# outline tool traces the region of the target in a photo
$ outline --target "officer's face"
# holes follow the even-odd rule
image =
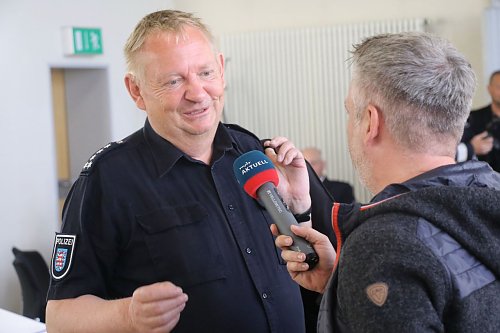
[[[211,140],[215,132],[222,113],[223,105],[224,82],[223,73],[223,56],[215,54],[207,38],[199,30],[188,27],[183,36],[177,37],[173,34],[164,32],[151,35],[147,38],[143,47],[137,58],[139,66],[143,70],[138,73],[139,79],[137,84],[140,96],[135,100],[138,107],[146,111],[149,121],[157,133],[171,142],[176,142],[185,138],[204,136]]]

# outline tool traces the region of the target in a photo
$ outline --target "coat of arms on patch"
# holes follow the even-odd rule
[[[51,269],[51,274],[54,279],[60,279],[64,277],[70,269],[76,240],[76,235],[56,234],[52,256]]]

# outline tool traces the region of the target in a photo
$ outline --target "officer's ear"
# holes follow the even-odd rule
[[[135,75],[131,73],[127,73],[124,79],[126,87],[129,93],[136,105],[139,109],[144,110],[146,109],[144,100],[142,96],[141,91],[139,79]]]

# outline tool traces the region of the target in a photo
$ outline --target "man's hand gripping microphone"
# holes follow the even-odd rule
[[[283,201],[276,188],[279,182],[279,178],[276,170],[272,162],[266,155],[259,151],[251,151],[244,154],[234,161],[233,168],[237,181],[243,188],[247,194],[256,199],[265,207],[266,211],[270,214],[280,233],[291,237],[294,241],[290,247],[293,251],[305,253],[306,257],[305,262],[309,265],[309,269],[315,266],[319,259],[317,254],[309,242],[293,233],[290,229],[291,225],[299,225],[287,205]]]

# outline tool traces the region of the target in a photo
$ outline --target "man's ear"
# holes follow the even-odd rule
[[[220,68],[220,74],[223,81],[224,87],[225,89],[226,85],[224,75],[224,71],[225,61],[224,57],[222,53],[219,53],[218,56],[218,60]]]
[[[126,87],[130,95],[135,103],[139,109],[144,110],[146,109],[145,104],[138,81],[137,77],[130,73],[127,73],[124,79]]]
[[[372,142],[376,140],[380,137],[380,133],[382,121],[382,115],[378,107],[372,104],[368,104],[368,105],[365,111],[365,134],[364,139],[365,143]]]

